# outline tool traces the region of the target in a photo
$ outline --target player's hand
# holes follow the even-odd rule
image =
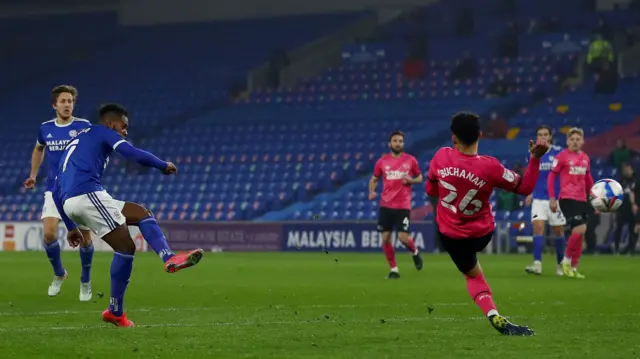
[[[370,192],[368,198],[370,200],[374,200],[376,198],[377,194],[374,192]]]
[[[163,174],[168,175],[177,174],[177,167],[171,162],[167,162],[167,167],[163,172]]]
[[[531,140],[529,142],[529,150],[533,157],[538,158],[542,157],[542,156],[548,152],[549,148],[549,144],[546,140],[540,139],[536,139],[538,140],[534,143],[535,142]]]
[[[84,243],[84,238],[81,232],[78,228],[68,232],[67,236],[67,240],[69,244],[72,248],[76,248],[77,247],[82,243]]]
[[[405,175],[402,179],[402,181],[401,179],[402,184],[407,185],[410,183],[408,182],[412,180],[412,177],[408,175]]]
[[[31,189],[35,187],[36,182],[36,178],[34,177],[28,177],[24,182],[24,187],[28,189]]]
[[[528,206],[526,207],[531,206],[532,202],[532,195],[530,195],[525,198],[525,205]]]
[[[553,198],[549,200],[549,206],[552,213],[556,213],[558,208],[557,204],[557,200],[554,198]]]

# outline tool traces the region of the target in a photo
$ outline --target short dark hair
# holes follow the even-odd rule
[[[536,129],[536,135],[540,130],[545,129],[548,131],[551,136],[553,136],[553,131],[550,126],[544,124],[539,126]]]
[[[399,136],[403,137],[403,139],[405,138],[405,134],[401,131],[400,130],[396,130],[390,134],[389,138],[388,139],[390,143],[392,139],[395,136]]]
[[[465,145],[470,145],[476,143],[480,136],[480,117],[476,113],[468,112],[460,112],[455,114],[452,118],[450,129],[453,134]]]
[[[128,113],[126,109],[121,105],[116,103],[108,103],[110,104],[105,104],[100,107],[99,112],[99,117],[101,118],[108,114],[113,114],[121,116],[127,116],[128,118]]]
[[[78,94],[78,92],[76,88],[70,85],[59,85],[55,87],[54,87],[51,92],[51,98],[52,104],[56,104],[59,97],[61,93],[67,93],[71,94],[75,102],[77,98]]]

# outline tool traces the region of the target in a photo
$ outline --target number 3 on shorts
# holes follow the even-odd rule
[[[446,189],[450,191],[448,195],[444,197],[441,201],[442,206],[456,213],[460,210],[463,214],[468,215],[472,215],[480,211],[482,207],[482,202],[479,200],[474,198],[478,191],[477,189],[473,189],[469,190],[459,203],[458,208],[451,204],[457,197],[458,195],[457,189],[452,185],[444,181],[440,180],[440,184]],[[469,204],[473,205],[475,207],[472,209],[466,209]]]
[[[407,217],[405,217],[402,222],[403,229],[404,231],[408,231],[410,222],[409,223],[409,218]]]

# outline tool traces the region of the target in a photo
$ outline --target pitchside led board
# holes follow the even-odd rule
[[[0,222],[0,239],[2,243],[0,250],[5,251],[43,251],[43,226],[42,222]],[[147,245],[137,227],[128,227],[131,235],[135,242],[138,251],[147,251]],[[67,231],[63,224],[58,228],[58,237],[62,249],[70,251],[79,250],[70,247],[67,243],[66,239]],[[113,251],[105,242],[94,237],[94,246],[96,251]]]
[[[172,249],[179,251],[199,247],[212,252],[256,252],[293,251],[310,252],[328,250],[335,252],[381,252],[382,242],[381,235],[377,232],[375,222],[274,222],[268,223],[246,222],[228,222],[224,223],[208,222],[175,221],[160,223]],[[43,227],[41,222],[0,222],[0,237],[2,241],[2,251],[27,251],[42,250]],[[434,236],[435,230],[433,222],[429,221],[412,222],[411,233],[417,246],[422,252],[433,252],[438,247]],[[497,253],[507,251],[511,241],[515,242],[517,235],[511,223],[499,222],[496,228],[496,235],[488,251]],[[130,227],[130,232],[139,251],[148,251],[147,246],[137,227]],[[66,244],[66,229],[60,225],[59,236],[61,245],[64,250],[74,250]],[[94,243],[97,251],[112,251],[102,240],[95,239]],[[393,236],[394,242],[397,248],[403,247]]]

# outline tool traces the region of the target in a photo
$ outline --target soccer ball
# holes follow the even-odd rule
[[[622,205],[624,197],[624,191],[621,185],[616,181],[612,179],[603,179],[596,182],[591,189],[589,195],[591,204],[598,212],[612,212],[617,210]]]

